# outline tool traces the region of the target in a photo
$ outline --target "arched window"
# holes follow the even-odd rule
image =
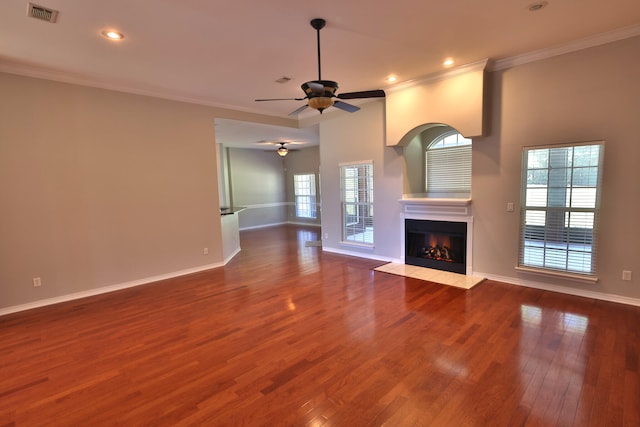
[[[464,137],[456,131],[450,131],[440,135],[427,145],[426,152],[425,188],[428,194],[439,193],[450,197],[461,196],[468,196],[471,191],[472,140]]]

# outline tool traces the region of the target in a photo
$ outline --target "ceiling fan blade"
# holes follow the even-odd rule
[[[290,116],[294,116],[298,114],[307,108],[308,108],[308,105],[303,105],[303,106],[288,114]]]
[[[265,101],[276,101],[289,100],[293,100],[300,101],[305,99],[307,98],[271,98],[269,99],[256,99],[254,100],[258,102]]]
[[[332,106],[351,113],[360,110],[360,108],[356,106],[343,102],[336,100]]]
[[[363,91],[346,93],[342,93],[336,96],[341,99],[350,99],[373,98],[384,98],[386,93],[382,90],[370,90],[368,91]]]

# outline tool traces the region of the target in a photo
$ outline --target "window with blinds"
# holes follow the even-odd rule
[[[594,142],[555,146],[525,147],[523,153],[520,236],[519,267],[548,270],[564,273],[595,277],[596,267],[597,243],[596,239],[601,187],[601,178],[604,142]]]
[[[456,131],[443,134],[429,144],[426,151],[426,174],[425,172],[426,182],[425,184],[427,193],[471,193],[471,187],[472,143],[471,139],[465,138]]]
[[[315,174],[294,174],[294,195],[295,201],[296,217],[301,218],[317,218],[316,199],[316,193]]]
[[[348,242],[366,245],[373,245],[373,163],[370,161],[345,164],[340,165],[341,198],[342,208],[343,241]]]

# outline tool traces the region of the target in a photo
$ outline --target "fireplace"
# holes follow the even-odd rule
[[[467,263],[467,222],[429,220],[405,219],[405,263],[408,264],[458,273],[466,275]]]

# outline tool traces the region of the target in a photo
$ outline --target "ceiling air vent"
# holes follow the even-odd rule
[[[58,13],[58,11],[48,8],[31,3],[29,3],[28,6],[27,16],[34,18],[52,23],[55,23]]]

